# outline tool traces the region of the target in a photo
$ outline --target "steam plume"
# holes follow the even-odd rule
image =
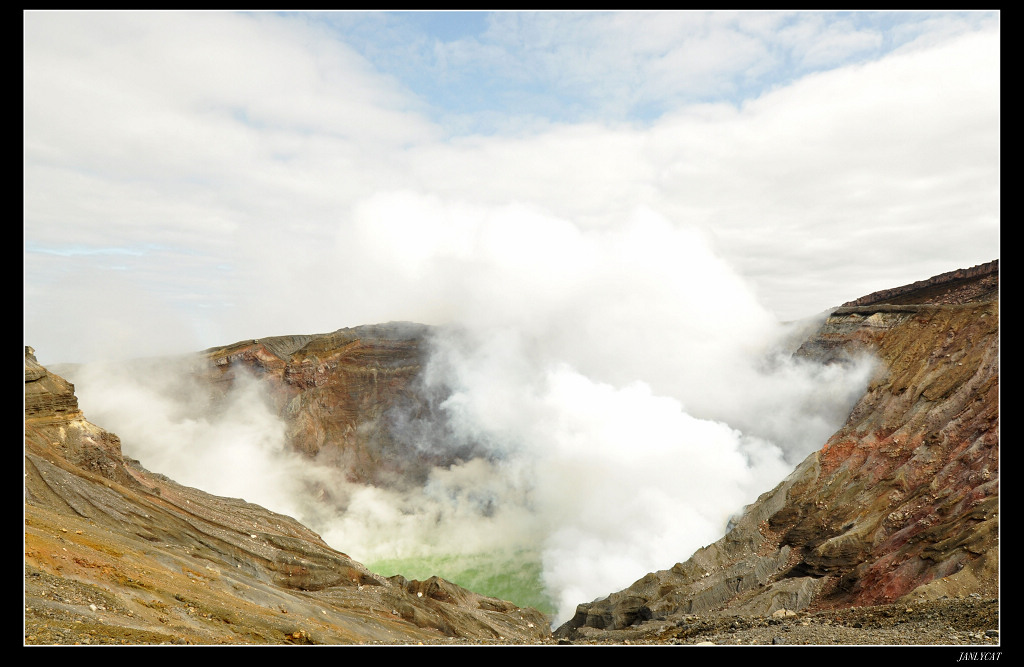
[[[333,545],[360,560],[505,553],[540,561],[543,585],[563,622],[578,604],[623,588],[648,572],[669,567],[722,535],[729,517],[770,488],[841,425],[872,371],[870,362],[824,368],[792,360],[784,343],[787,331],[762,308],[746,284],[712,252],[708,238],[642,208],[616,229],[586,229],[523,206],[485,209],[407,193],[368,198],[354,213],[357,243],[340,251],[360,275],[386,276],[387,300],[410,303],[423,319],[438,323],[423,388],[443,389],[442,426],[396,420],[409,447],[474,451],[474,456],[433,472],[421,488],[349,486],[337,473],[298,461],[284,449],[282,426],[258,397],[255,384],[245,382],[217,414],[198,420],[167,408],[141,407],[139,401],[159,402],[158,393],[134,389],[99,407],[83,405],[97,422],[121,434],[125,449],[159,471],[214,492],[242,496],[307,521]],[[252,463],[247,475],[259,488],[227,490],[181,469],[222,453]],[[334,513],[303,494],[320,484],[331,484],[346,501],[346,511]],[[79,385],[90,401],[103,392],[92,383]],[[188,451],[188,442],[203,446],[203,455]]]

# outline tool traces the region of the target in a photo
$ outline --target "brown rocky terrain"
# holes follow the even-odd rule
[[[803,461],[785,481],[753,503],[725,537],[669,569],[647,575],[629,587],[602,600],[580,605],[574,618],[555,632],[560,637],[579,639],[628,630],[637,636],[694,623],[693,618],[772,618],[773,613],[820,612],[830,619],[837,609],[893,604],[914,610],[924,602],[973,595],[995,607],[998,596],[999,340],[997,262],[971,272],[958,272],[875,295],[835,310],[797,354],[839,364],[849,355],[869,349],[881,360],[877,373],[845,424],[822,448]]]
[[[990,644],[998,642],[998,262],[865,296],[834,311],[797,354],[826,363],[844,363],[848,356],[869,351],[883,363],[843,428],[778,486],[753,503],[725,537],[669,569],[647,575],[627,589],[585,605],[552,636],[541,613],[467,591],[436,577],[423,582],[380,577],[331,547],[294,520],[237,499],[220,498],[178,484],[121,455],[119,439],[84,420],[69,383],[39,366],[27,348],[25,372],[25,642],[31,644],[112,643],[311,643],[836,644]],[[421,479],[442,454],[406,451],[391,431],[396,413],[430,421],[433,400],[416,383],[426,359],[429,328],[394,322],[315,335],[264,338],[206,350],[194,372],[217,394],[225,394],[244,372],[261,378],[285,424],[292,448],[345,470],[351,481],[379,483]]]
[[[122,456],[118,438],[87,421],[78,408],[72,385],[38,365],[30,347],[25,350],[25,644],[139,644],[436,643],[456,640],[518,643],[544,640],[551,632],[542,613],[476,594],[436,577],[421,581],[381,577],[326,545],[319,536],[292,519],[238,499],[218,497],[180,485]]]
[[[907,285],[875,292],[850,302],[844,303],[842,307],[863,306],[880,303],[895,304],[960,304],[974,302],[998,300],[998,259],[991,262],[940,274],[931,278]]]
[[[397,451],[405,443],[393,436],[391,426],[396,409],[414,414],[430,408],[415,385],[426,358],[429,327],[410,323],[392,323],[337,330],[333,333],[304,336],[286,336],[249,340],[206,350],[194,373],[205,383],[227,393],[242,372],[259,378],[286,424],[288,445],[294,450],[345,471],[350,482],[395,484],[401,481],[422,481],[431,467],[448,461],[417,451]]]

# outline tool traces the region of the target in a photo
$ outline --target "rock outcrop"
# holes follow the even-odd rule
[[[325,544],[319,536],[292,519],[238,499],[218,497],[180,485],[122,456],[119,438],[88,422],[79,410],[72,385],[39,365],[31,348],[25,348],[25,642],[30,644],[109,643],[429,643],[456,637],[506,643],[534,642],[550,635],[542,613],[474,593],[436,577],[412,582],[400,577],[383,578]]]
[[[877,373],[843,427],[776,487],[751,504],[725,537],[667,570],[648,574],[625,590],[585,605],[555,634],[568,638],[614,638],[629,630],[686,623],[690,614],[763,616],[796,610],[810,611],[970,593],[997,596],[998,547],[998,261],[863,297],[835,310],[795,354],[827,363],[845,363],[849,356],[868,351],[880,360]],[[122,455],[119,439],[84,419],[71,384],[40,366],[26,347],[25,378],[25,501],[26,643],[430,643],[456,637],[503,643],[543,641],[550,631],[542,614],[472,592],[435,577],[422,582],[376,576],[294,520],[237,499],[221,498],[182,486]],[[193,371],[215,395],[226,395],[243,374],[257,376],[285,423],[292,448],[345,470],[350,480],[365,483],[421,482],[429,469],[467,453],[408,451],[396,428],[430,421],[440,396],[426,395],[419,383],[432,330],[419,324],[391,323],[320,334],[263,338],[205,350]]]
[[[998,284],[999,264],[997,259],[987,263],[964,269],[943,273],[925,280],[894,288],[878,291],[842,305],[842,308],[884,303],[889,304],[917,304],[926,303],[938,305],[958,304],[985,301],[995,301],[998,297]]]
[[[421,481],[432,466],[448,462],[414,450],[398,452],[406,445],[393,434],[396,415],[415,415],[428,408],[415,384],[425,361],[430,328],[421,324],[393,323],[342,329],[328,334],[264,338],[206,350],[202,355],[205,362],[196,371],[203,381],[226,392],[243,372],[259,378],[287,427],[287,439],[291,448],[346,471],[351,482],[394,484],[396,480]]]
[[[855,352],[869,350],[881,360],[878,372],[843,427],[778,486],[751,504],[727,536],[667,570],[648,574],[627,589],[578,607],[575,617],[555,631],[558,637],[585,637],[630,627],[682,622],[690,614],[768,615],[779,610],[811,610],[887,603],[910,596],[924,598],[963,593],[997,596],[998,547],[999,341],[996,262],[866,297],[834,311],[797,354],[837,364]]]

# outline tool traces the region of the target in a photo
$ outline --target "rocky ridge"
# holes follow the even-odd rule
[[[556,630],[556,636],[579,640],[612,631],[640,636],[668,626],[686,625],[688,617],[771,617],[774,612],[816,611],[895,603],[913,607],[925,601],[972,593],[990,600],[998,597],[998,341],[998,284],[991,265],[968,276],[954,273],[866,299],[871,304],[839,307],[797,354],[834,364],[868,349],[882,361],[865,395],[855,406],[845,426],[778,486],[754,502],[725,537],[667,570],[649,574],[629,587],[602,600],[580,605],[574,618]],[[915,293],[921,303],[904,303]]]
[[[544,640],[551,632],[542,613],[476,594],[437,577],[421,581],[381,577],[326,545],[319,536],[292,519],[238,499],[218,497],[180,485],[122,456],[117,437],[84,420],[71,384],[37,364],[32,348],[25,348],[25,643],[30,644],[139,644],[434,643],[452,641],[526,643]]]
[[[763,495],[724,538],[668,570],[648,575],[626,590],[578,608],[577,616],[555,633],[562,643],[664,643],[966,644],[998,643],[998,262],[867,296],[834,311],[798,353],[831,364],[868,349],[884,362],[845,426],[775,489]],[[118,438],[84,421],[70,384],[39,366],[28,348],[26,355],[26,643],[547,643],[553,641],[541,614],[471,593],[435,577],[423,583],[373,575],[296,522],[240,500],[218,498],[178,485],[121,456]],[[263,379],[286,422],[292,446],[322,460],[333,460],[359,482],[414,476],[443,461],[388,456],[392,410],[430,410],[415,384],[426,357],[427,326],[393,323],[320,334],[257,339],[205,351],[197,373],[223,393],[245,372]]]
[[[925,280],[894,288],[878,291],[852,301],[844,303],[842,307],[864,306],[881,303],[892,304],[913,304],[928,303],[938,305],[998,300],[999,260],[989,262],[965,269],[959,269],[937,275]]]
[[[397,480],[422,481],[433,466],[449,462],[409,448],[393,435],[393,420],[397,411],[415,414],[427,409],[416,382],[426,360],[430,328],[419,324],[394,322],[343,329],[330,333],[301,336],[285,336],[248,340],[204,351],[193,371],[202,383],[227,393],[242,373],[257,377],[287,426],[286,441],[293,450],[344,471],[350,482],[395,484]]]

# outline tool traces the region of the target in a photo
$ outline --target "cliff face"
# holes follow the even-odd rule
[[[292,519],[238,499],[216,497],[175,483],[121,455],[119,438],[86,421],[79,410],[72,385],[39,365],[30,347],[25,350],[25,642],[31,644],[68,643],[281,643],[436,642],[450,636],[508,642],[530,642],[549,635],[548,624],[541,613],[470,592],[436,577],[423,581],[380,577],[324,543],[317,535]]]
[[[937,275],[925,280],[894,288],[878,291],[850,302],[844,303],[842,307],[861,306],[873,304],[924,304],[943,305],[974,302],[993,301],[998,300],[998,259],[966,269],[961,269]]]
[[[409,323],[391,323],[338,330],[329,334],[265,338],[207,350],[202,354],[207,364],[197,372],[207,382],[226,391],[242,371],[259,377],[287,426],[287,438],[291,448],[344,470],[351,481],[366,483],[420,479],[433,465],[444,463],[417,452],[394,453],[403,444],[392,435],[393,417],[399,409],[412,413],[426,409],[414,386],[425,361],[428,327]]]
[[[797,354],[839,364],[850,351],[870,349],[882,362],[864,397],[857,403],[844,427],[777,487],[759,498],[725,537],[670,569],[651,574],[603,600],[580,605],[574,618],[557,630],[557,635],[575,637],[633,626],[678,621],[692,612],[767,615],[781,609],[796,610],[887,603],[908,595],[930,597],[969,592],[997,596],[998,530],[998,281],[995,263],[970,275],[952,274],[871,296],[836,310]]]
[[[50,373],[36,362],[32,347],[26,347],[25,374],[25,423],[26,449],[45,452],[52,451],[71,464],[123,484],[132,484],[135,480],[124,470],[121,459],[121,446],[118,438],[88,422],[79,409],[73,385],[62,378]]]
[[[677,623],[693,613],[766,615],[778,610],[823,609],[965,593],[998,594],[998,262],[869,295],[836,310],[796,354],[828,363],[843,363],[850,353],[868,350],[880,359],[879,370],[844,426],[777,487],[753,502],[727,536],[667,570],[652,573],[606,599],[580,605],[574,618],[557,631],[561,637],[594,637],[610,630]],[[29,643],[111,642],[276,643],[387,641],[411,643],[449,637],[472,637],[504,642],[533,641],[549,633],[540,613],[481,596],[436,578],[421,582],[375,576],[292,519],[236,499],[219,498],[179,485],[122,456],[119,439],[84,419],[71,384],[38,365],[29,347],[25,350],[26,636]],[[406,446],[395,436],[396,416],[430,421],[431,400],[418,386],[431,330],[419,325],[392,323],[318,335],[269,337],[206,350],[195,372],[217,393],[224,393],[245,373],[259,377],[285,421],[291,447],[345,470],[352,481],[374,483],[420,479],[432,466],[446,464],[434,454],[395,450]]]

